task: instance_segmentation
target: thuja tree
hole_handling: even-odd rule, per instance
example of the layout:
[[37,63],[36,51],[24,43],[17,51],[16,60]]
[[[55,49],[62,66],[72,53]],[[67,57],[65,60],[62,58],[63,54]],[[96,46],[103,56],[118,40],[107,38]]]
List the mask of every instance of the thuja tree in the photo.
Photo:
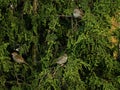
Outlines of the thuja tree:
[[[118,24],[112,25],[115,24],[110,21],[114,17],[116,20],[116,22],[119,22],[119,7],[120,1],[118,0],[114,1],[110,0],[100,0],[102,1],[94,0],[66,0],[68,1],[62,0],[30,0],[0,0],[0,89],[7,90],[11,89],[12,90],[73,90],[120,90],[120,67],[119,58],[119,54],[117,53],[116,57],[114,57],[114,52],[118,52],[119,52],[118,47],[118,42],[120,38]],[[19,49],[18,53],[24,57],[25,61],[30,65],[20,64],[13,61],[11,54],[16,48],[20,48]],[[63,66],[58,65],[55,63],[58,57],[62,55],[64,53],[68,54],[68,59],[67,63]],[[80,7],[84,12],[84,16],[80,19],[75,19],[72,15],[74,9]],[[110,38],[114,36],[112,40],[117,42],[112,43]],[[111,29],[114,25],[114,30]]]

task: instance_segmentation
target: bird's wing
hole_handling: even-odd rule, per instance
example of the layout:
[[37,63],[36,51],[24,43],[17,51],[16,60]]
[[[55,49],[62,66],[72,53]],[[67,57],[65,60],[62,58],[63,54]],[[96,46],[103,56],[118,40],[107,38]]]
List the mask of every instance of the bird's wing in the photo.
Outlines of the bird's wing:
[[23,57],[19,55],[16,55],[16,59],[20,62],[24,62],[23,63],[25,62]]

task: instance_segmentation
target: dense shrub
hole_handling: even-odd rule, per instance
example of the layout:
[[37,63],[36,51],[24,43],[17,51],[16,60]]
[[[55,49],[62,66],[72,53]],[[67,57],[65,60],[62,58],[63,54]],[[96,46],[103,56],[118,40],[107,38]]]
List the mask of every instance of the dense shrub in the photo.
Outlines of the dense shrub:
[[[68,90],[120,90],[120,72],[119,51],[118,46],[120,37],[119,24],[118,25],[119,19],[119,12],[120,6],[119,8],[120,1],[118,0],[115,1],[109,0],[52,0],[0,0],[0,89],[7,90]],[[23,56],[25,60],[29,65],[15,63],[11,57],[11,53],[19,46],[19,54]],[[68,60],[64,67],[55,64],[56,60],[62,54],[66,52],[68,56]],[[84,15],[82,19],[76,19],[72,17],[73,10],[77,7],[81,8],[84,12]]]

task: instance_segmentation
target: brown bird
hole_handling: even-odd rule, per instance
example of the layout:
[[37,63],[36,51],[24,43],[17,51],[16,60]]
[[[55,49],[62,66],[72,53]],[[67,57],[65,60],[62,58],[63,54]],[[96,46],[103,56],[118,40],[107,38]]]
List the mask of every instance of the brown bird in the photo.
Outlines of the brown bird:
[[[55,62],[61,66],[65,66],[64,65],[67,61],[68,57],[67,54],[63,54],[65,55],[59,57],[59,58],[56,59],[59,61]],[[59,67],[54,71],[53,76],[54,78],[54,76],[59,69]]]
[[62,65],[61,66],[65,65],[63,64],[67,62],[67,58],[68,58],[67,54],[63,54],[65,55],[61,56],[56,60],[59,60],[55,63]]
[[82,18],[84,14],[83,15],[83,11],[80,9],[76,8],[75,10],[74,8],[73,14],[74,18]]
[[28,65],[29,64],[25,62],[24,58],[17,53],[18,52],[13,52],[12,55],[13,60],[18,63],[20,64],[23,63]]

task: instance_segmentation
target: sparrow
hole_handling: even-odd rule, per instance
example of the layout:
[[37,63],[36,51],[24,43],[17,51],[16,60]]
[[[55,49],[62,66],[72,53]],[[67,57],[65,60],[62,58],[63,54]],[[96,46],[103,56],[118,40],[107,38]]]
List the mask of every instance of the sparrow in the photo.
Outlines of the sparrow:
[[66,63],[68,58],[67,54],[63,54],[65,55],[61,56],[57,59],[58,61],[56,63],[62,66],[65,64],[63,63]]
[[73,17],[76,18],[82,18],[83,16],[83,11],[81,9],[75,8],[77,9],[74,9],[73,13]]
[[23,57],[16,52],[14,52],[11,54],[14,61],[20,64],[23,63],[28,65],[28,63],[26,63]]

